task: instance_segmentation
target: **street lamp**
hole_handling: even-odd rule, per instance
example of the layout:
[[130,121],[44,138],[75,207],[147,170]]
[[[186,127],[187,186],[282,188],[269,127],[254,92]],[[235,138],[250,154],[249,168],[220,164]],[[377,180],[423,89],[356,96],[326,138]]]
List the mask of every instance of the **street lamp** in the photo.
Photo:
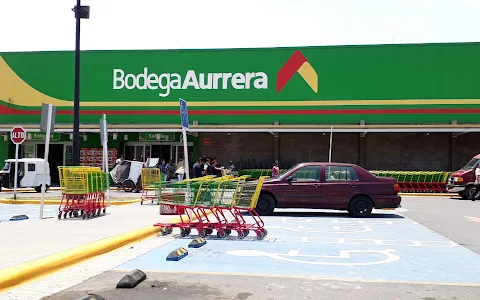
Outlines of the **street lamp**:
[[77,5],[71,10],[75,12],[76,24],[76,37],[75,60],[75,73],[74,104],[74,113],[73,136],[73,150],[72,155],[73,165],[76,166],[80,165],[80,158],[79,135],[80,111],[79,112],[80,92],[80,19],[89,19],[90,13],[90,6],[81,6],[81,0],[77,0]]

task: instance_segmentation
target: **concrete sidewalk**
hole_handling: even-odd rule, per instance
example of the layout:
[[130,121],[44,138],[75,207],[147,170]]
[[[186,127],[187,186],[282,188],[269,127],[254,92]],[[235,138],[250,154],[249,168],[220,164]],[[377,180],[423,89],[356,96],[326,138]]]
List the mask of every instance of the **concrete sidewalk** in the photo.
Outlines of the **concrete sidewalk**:
[[107,207],[107,215],[87,220],[79,218],[57,220],[57,217],[43,220],[33,219],[23,221],[0,223],[0,234],[1,238],[0,257],[5,258],[0,261],[0,269],[10,267],[24,263],[86,244],[148,226],[153,226],[154,223],[163,222],[175,218],[175,215],[159,215],[159,205],[142,205],[136,203],[127,205]]

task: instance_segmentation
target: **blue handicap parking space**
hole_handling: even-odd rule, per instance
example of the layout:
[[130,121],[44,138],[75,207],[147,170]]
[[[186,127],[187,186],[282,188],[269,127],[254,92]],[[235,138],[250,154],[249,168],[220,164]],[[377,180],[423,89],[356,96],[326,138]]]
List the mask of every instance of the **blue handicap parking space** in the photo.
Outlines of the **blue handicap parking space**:
[[[11,218],[18,215],[26,215],[30,219],[38,219],[40,214],[40,205],[22,204],[0,204],[0,224],[6,222],[10,221]],[[44,205],[44,217],[52,217],[58,215],[58,206],[52,205]]]
[[188,256],[177,262],[165,261],[166,256],[175,249],[181,247],[186,248],[193,237],[177,239],[119,266],[119,270],[139,268],[143,270],[249,274],[288,276],[310,276],[328,278],[408,282],[472,284],[480,284],[480,256],[456,243],[409,219],[394,213],[379,213],[370,218],[361,219],[348,217],[344,214],[315,214],[297,212],[293,213],[279,213],[274,216],[264,218],[268,236],[262,241],[257,241],[253,235],[238,241],[232,236],[224,241],[213,236],[207,238],[207,244],[201,248],[189,250]]

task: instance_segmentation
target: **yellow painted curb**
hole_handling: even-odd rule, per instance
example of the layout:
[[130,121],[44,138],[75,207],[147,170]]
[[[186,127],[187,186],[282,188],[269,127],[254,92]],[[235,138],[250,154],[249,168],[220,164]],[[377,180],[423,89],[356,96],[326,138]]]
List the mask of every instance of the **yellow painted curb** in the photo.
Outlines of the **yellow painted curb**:
[[[41,200],[37,199],[26,199],[22,200],[6,199],[0,199],[0,203],[5,204],[28,204],[33,205],[40,204]],[[114,201],[110,201],[110,205],[113,206],[124,205],[128,204],[137,203],[141,201],[140,199],[136,199],[134,200]],[[62,200],[50,199],[45,199],[44,202],[45,205],[59,205],[61,201]]]
[[[4,292],[5,290],[55,272],[94,257],[111,251],[126,245],[132,243],[148,238],[161,232],[162,227],[156,227],[152,225],[139,229],[107,238],[80,246],[25,263],[0,270],[0,292]],[[180,222],[184,215],[170,219],[165,223],[173,223]],[[195,215],[191,219],[196,220]]]
[[398,193],[399,196],[403,196],[408,197],[406,196],[424,197],[447,197],[458,196],[458,194],[454,193]]
[[149,237],[159,232],[162,228],[151,226],[143,228],[94,242],[51,255],[19,265],[0,270],[0,291],[52,273],[69,266],[76,264],[89,258],[103,254],[123,246]]

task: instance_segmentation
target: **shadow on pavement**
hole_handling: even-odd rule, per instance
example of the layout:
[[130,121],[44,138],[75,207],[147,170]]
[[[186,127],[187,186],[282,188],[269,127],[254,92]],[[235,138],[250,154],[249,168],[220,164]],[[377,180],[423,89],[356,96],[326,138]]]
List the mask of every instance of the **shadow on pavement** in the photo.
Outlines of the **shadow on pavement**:
[[[275,212],[270,216],[275,217],[297,217],[301,218],[305,217],[324,217],[347,218],[355,218],[344,212],[323,212],[314,211],[310,212]],[[393,213],[373,213],[369,216],[364,218],[356,218],[359,219],[403,219],[404,217],[400,215]],[[265,217],[268,218],[268,216]]]

